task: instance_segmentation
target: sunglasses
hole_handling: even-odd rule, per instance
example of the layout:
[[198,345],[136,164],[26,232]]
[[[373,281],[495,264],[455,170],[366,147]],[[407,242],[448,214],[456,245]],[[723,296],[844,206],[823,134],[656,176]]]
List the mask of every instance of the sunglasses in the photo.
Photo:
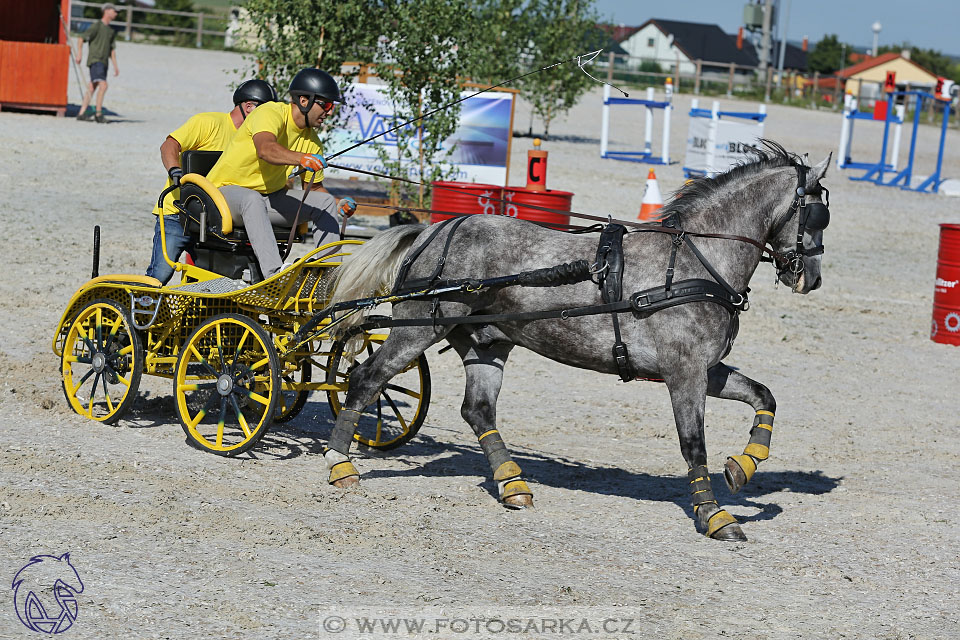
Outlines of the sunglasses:
[[335,103],[328,101],[318,101],[317,104],[322,108],[324,112],[329,112],[335,107]]

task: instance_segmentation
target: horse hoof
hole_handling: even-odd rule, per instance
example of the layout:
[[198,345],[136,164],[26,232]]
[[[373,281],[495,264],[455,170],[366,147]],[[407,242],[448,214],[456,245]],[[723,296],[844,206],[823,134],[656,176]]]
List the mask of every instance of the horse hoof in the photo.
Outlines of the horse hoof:
[[331,483],[334,486],[340,489],[345,489],[359,485],[360,481],[359,476],[349,476],[337,480]]
[[747,484],[748,480],[742,468],[732,458],[728,458],[725,465],[724,472],[724,478],[727,486],[731,494],[736,494]]
[[730,523],[712,534],[712,539],[729,542],[743,542],[747,541],[747,538],[741,529],[739,525],[735,523]]
[[531,495],[525,495],[519,495],[509,496],[503,499],[502,502],[503,506],[509,509],[516,510],[531,508],[533,508],[533,500]]

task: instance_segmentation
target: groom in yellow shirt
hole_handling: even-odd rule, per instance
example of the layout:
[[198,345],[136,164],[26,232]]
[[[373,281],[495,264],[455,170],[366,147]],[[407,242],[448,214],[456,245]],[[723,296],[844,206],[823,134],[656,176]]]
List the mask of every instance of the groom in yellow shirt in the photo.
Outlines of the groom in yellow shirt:
[[333,212],[349,217],[357,209],[353,197],[337,201],[322,185],[323,170],[327,165],[316,130],[343,99],[336,81],[326,72],[316,68],[306,68],[298,72],[289,86],[290,103],[268,103],[255,110],[240,127],[221,157],[208,175],[208,179],[219,188],[236,219],[241,219],[265,280],[284,268],[270,220],[292,224],[300,207],[303,191],[286,189],[287,175],[292,167],[301,167],[308,171],[302,175],[304,189],[313,178],[313,185],[304,202],[300,215],[302,221],[312,220],[316,228],[316,246],[338,239],[338,224]]
[[[233,97],[234,108],[229,112],[208,112],[196,114],[180,127],[168,135],[160,148],[161,160],[169,176],[166,186],[179,185],[183,172],[181,168],[181,153],[188,150],[211,151],[223,151],[249,114],[260,105],[278,100],[274,87],[263,80],[251,79],[240,84],[235,91]],[[163,208],[155,207],[153,213],[158,216],[164,215],[164,232],[167,254],[174,263],[184,250],[189,251],[194,241],[185,232],[179,220],[179,212],[172,203],[179,198],[179,190],[175,190],[164,199]],[[166,284],[174,272],[162,255],[159,217],[155,227],[152,258],[146,274]]]

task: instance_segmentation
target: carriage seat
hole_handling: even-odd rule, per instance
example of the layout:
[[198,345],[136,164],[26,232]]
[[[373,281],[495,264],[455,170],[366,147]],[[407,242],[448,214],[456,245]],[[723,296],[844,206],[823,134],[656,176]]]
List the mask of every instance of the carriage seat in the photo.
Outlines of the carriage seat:
[[[184,229],[188,235],[197,238],[197,247],[237,253],[252,253],[241,215],[232,213],[222,194],[205,176],[219,157],[221,152],[211,151],[186,151],[180,160],[185,173],[181,179],[180,198],[175,204],[180,211]],[[271,213],[270,222],[278,243],[286,244],[290,236],[291,224],[281,216]],[[294,240],[300,242],[308,229],[308,222],[300,222]]]

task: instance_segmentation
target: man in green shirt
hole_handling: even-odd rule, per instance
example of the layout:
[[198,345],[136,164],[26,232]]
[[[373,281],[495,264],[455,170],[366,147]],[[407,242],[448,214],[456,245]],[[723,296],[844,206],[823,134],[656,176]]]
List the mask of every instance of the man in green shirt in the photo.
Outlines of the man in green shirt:
[[93,23],[77,40],[77,45],[75,57],[76,63],[80,64],[83,45],[84,40],[88,43],[88,51],[87,64],[90,70],[90,78],[77,119],[82,120],[90,120],[87,110],[96,86],[96,113],[95,118],[97,122],[105,122],[102,112],[103,99],[108,86],[106,79],[109,62],[112,61],[114,68],[114,77],[119,74],[115,48],[115,32],[109,25],[118,16],[118,11],[112,3],[105,3],[102,8],[102,15],[101,20]]

